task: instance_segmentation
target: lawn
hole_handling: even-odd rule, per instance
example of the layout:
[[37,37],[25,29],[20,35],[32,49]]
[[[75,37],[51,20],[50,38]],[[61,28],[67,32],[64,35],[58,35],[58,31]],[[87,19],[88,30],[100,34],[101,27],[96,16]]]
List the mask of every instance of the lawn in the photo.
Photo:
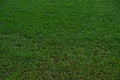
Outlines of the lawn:
[[0,80],[120,80],[120,0],[0,0]]

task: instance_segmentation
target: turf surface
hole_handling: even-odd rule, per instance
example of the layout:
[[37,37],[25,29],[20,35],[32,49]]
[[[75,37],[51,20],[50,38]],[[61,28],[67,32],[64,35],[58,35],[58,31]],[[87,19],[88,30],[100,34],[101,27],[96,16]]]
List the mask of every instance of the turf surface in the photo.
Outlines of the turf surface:
[[0,80],[120,80],[120,34],[120,0],[0,0]]

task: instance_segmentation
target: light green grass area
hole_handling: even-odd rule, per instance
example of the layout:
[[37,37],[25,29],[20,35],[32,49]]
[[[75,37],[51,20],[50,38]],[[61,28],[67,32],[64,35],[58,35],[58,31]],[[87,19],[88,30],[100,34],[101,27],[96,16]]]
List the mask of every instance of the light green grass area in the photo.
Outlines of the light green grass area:
[[0,80],[120,80],[120,0],[0,0]]

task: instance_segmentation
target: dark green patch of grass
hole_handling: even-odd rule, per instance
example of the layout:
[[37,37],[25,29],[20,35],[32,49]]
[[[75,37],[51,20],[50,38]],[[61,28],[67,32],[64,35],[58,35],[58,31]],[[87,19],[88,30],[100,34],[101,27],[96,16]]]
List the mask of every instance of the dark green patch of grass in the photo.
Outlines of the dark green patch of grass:
[[4,1],[0,1],[0,80],[119,80],[120,70],[120,15],[120,11],[119,0],[63,0],[65,1],[59,0],[6,0]]

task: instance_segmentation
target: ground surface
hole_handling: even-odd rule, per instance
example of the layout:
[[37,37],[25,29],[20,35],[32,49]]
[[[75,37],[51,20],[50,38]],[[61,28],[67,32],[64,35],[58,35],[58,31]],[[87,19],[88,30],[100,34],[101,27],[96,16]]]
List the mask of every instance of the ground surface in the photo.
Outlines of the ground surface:
[[0,0],[0,80],[120,80],[120,23],[120,0]]

